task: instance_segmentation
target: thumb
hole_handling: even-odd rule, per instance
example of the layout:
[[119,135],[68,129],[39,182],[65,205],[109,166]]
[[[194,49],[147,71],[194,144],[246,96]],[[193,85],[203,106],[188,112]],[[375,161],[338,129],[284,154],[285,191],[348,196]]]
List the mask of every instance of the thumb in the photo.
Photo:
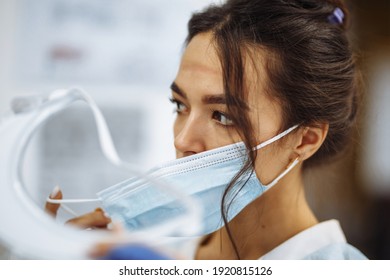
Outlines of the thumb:
[[[60,208],[60,204],[50,203],[51,202],[46,202],[45,207],[45,212],[46,212],[51,215],[51,216],[56,217],[58,209]],[[62,199],[62,192],[59,187],[60,186],[56,186],[53,190],[49,197],[52,199]]]

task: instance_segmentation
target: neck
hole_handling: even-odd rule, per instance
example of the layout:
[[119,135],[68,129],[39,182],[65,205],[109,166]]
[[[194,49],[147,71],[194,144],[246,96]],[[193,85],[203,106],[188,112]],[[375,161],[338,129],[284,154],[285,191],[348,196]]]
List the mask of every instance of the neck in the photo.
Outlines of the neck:
[[[306,200],[301,176],[295,172],[288,176],[249,205],[228,224],[235,244],[241,259],[257,259],[290,238],[302,231],[318,223]],[[223,228],[206,237],[204,241],[199,247],[196,256],[197,259],[237,259],[235,251],[228,235],[226,227]]]

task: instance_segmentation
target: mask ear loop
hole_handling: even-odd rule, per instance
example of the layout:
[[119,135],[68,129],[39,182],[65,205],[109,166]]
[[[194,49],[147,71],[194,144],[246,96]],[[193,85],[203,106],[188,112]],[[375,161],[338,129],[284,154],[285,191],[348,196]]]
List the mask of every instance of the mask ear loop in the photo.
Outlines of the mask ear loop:
[[252,149],[253,151],[258,150],[280,139],[288,134],[292,131],[299,127],[299,125],[298,124],[293,126],[279,134],[261,143]]
[[270,183],[268,185],[264,186],[269,189],[270,188],[277,184],[281,178],[282,178],[294,168],[299,162],[299,157],[298,157],[288,165],[285,170]]
[[[261,143],[252,149],[253,151],[258,150],[280,139],[299,127],[299,125],[298,124],[293,126],[279,134]],[[289,164],[284,171],[275,178],[272,182],[264,186],[268,189],[272,187],[278,183],[281,178],[282,178],[294,168],[299,162],[299,157],[297,157],[294,161]]]
[[80,216],[79,214],[70,207],[64,204],[75,204],[82,203],[97,202],[101,202],[101,200],[99,199],[53,199],[49,197],[47,197],[46,200],[46,202],[54,204],[60,204],[60,209],[61,207],[64,211],[73,216],[76,217]]

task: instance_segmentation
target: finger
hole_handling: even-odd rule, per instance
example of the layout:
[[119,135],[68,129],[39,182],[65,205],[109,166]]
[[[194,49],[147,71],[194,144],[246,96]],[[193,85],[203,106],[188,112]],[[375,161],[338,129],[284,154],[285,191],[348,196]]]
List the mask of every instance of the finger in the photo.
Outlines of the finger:
[[[45,205],[45,211],[54,217],[57,215],[57,212],[60,207],[60,204],[51,203],[47,202]],[[52,199],[62,199],[62,193],[58,185],[53,190],[49,197]]]
[[111,219],[107,217],[104,212],[101,208],[97,208],[94,212],[88,213],[84,215],[74,218],[66,222],[66,224],[74,225],[74,226],[85,229],[88,228],[95,227],[102,228],[106,228],[109,223],[111,223]]

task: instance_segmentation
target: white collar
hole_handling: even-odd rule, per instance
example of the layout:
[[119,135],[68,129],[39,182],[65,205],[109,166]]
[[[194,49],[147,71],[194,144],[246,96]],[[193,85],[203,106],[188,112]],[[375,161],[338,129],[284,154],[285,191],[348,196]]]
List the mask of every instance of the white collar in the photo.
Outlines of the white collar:
[[346,239],[339,223],[337,220],[331,220],[322,222],[297,234],[258,259],[263,260],[294,260],[301,259],[323,247],[335,243],[346,243]]

